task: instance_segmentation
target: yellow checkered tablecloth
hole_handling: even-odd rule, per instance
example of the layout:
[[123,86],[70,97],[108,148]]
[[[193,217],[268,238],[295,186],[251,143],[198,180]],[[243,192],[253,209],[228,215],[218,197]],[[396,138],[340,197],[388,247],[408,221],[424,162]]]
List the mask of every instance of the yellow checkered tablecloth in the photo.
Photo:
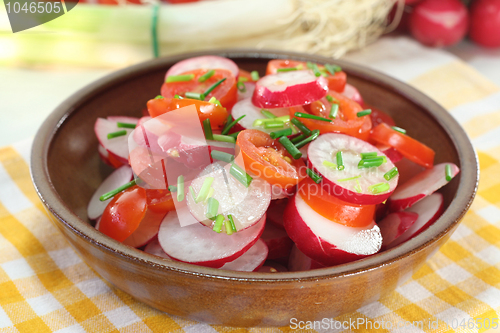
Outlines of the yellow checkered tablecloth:
[[[471,209],[449,241],[407,282],[392,293],[376,302],[335,319],[341,322],[364,320],[386,329],[370,330],[370,325],[351,326],[345,331],[366,332],[377,331],[386,332],[484,332],[485,328],[500,325],[500,202],[500,87],[494,85],[468,66],[445,52],[427,49],[403,39],[384,39],[356,54],[348,55],[347,60],[365,62],[369,58],[371,66],[405,81],[428,94],[448,109],[465,128],[478,151],[481,173],[479,192]],[[233,329],[188,321],[162,313],[134,300],[102,279],[84,263],[48,219],[32,186],[28,170],[31,139],[0,149],[0,332],[201,332],[258,331],[281,332],[294,331],[292,327],[261,329]],[[414,325],[397,330],[398,325],[414,323]]]

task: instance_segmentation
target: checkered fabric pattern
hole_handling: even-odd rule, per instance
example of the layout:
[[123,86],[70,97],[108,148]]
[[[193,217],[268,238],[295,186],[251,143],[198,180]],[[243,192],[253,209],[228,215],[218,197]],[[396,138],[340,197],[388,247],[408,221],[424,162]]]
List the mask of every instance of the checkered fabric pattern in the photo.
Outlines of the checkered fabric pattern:
[[[330,321],[329,327],[313,327],[319,332],[482,332],[500,323],[500,209],[500,88],[487,80],[470,67],[443,51],[425,48],[405,38],[385,38],[360,52],[348,56],[347,60],[367,64],[414,86],[429,95],[448,109],[453,116],[464,126],[477,150],[480,159],[481,177],[478,195],[471,209],[449,241],[419,270],[407,282],[392,293],[376,302]],[[0,149],[0,332],[216,332],[249,331],[290,332],[296,327],[236,329],[188,321],[160,312],[138,302],[106,282],[84,263],[49,220],[32,186],[28,170],[31,139]],[[365,324],[350,325],[353,321]]]

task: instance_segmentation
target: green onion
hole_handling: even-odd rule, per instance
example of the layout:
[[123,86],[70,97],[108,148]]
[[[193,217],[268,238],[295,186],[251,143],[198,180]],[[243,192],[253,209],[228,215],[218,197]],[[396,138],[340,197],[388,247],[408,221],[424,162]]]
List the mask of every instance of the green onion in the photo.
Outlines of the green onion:
[[296,118],[292,118],[291,121],[299,130],[307,136],[308,136],[311,134],[311,130],[298,119]]
[[314,65],[312,62],[308,61],[306,64],[307,68],[309,69],[313,69]]
[[340,66],[331,64],[325,64],[324,66],[328,72],[332,75],[335,75],[336,72],[338,72],[342,71],[342,68]]
[[322,165],[330,168],[337,169],[337,165],[329,161],[325,160],[322,163]]
[[274,120],[276,120],[286,122],[290,121],[290,116],[288,115],[284,116],[282,116],[274,118]]
[[284,127],[284,123],[285,122],[273,119],[270,121],[264,122],[264,128],[268,129],[273,128],[282,128]]
[[235,141],[236,141],[234,137],[226,135],[223,135],[213,134],[213,140],[221,142],[235,143]]
[[216,150],[212,150],[211,152],[211,156],[214,160],[218,160],[223,161],[229,163],[233,162],[235,157],[234,156],[234,155],[224,152]]
[[237,84],[237,88],[240,92],[245,93],[246,91],[246,87],[244,83],[242,82],[238,82]]
[[388,191],[390,189],[390,185],[387,183],[377,183],[379,184],[372,185],[368,187],[368,189],[372,194],[376,194]]
[[202,95],[203,96],[202,100],[207,96],[217,87],[226,80],[226,78],[222,78],[207,89]]
[[291,142],[295,144],[301,141],[308,136],[304,135],[306,134],[301,134],[297,136],[292,139],[291,138]]
[[321,73],[317,64],[315,63],[313,63],[311,68],[315,76],[317,77],[321,76]]
[[183,175],[179,175],[177,181],[177,200],[178,202],[182,202],[184,198],[184,177]]
[[237,131],[239,132],[235,132],[228,135],[236,139],[238,135],[241,131]]
[[233,233],[233,232],[230,222],[227,220],[225,220],[225,224],[224,222],[226,233],[228,235],[232,235]]
[[[235,125],[242,119],[247,115],[243,115],[238,118],[230,123],[226,123],[226,125],[220,134],[225,135],[231,130],[231,128]],[[228,116],[230,117],[232,116]],[[227,118],[229,119],[231,118]]]
[[295,160],[296,160],[302,156],[302,154],[297,148],[286,136],[281,136],[283,137],[280,137],[279,141],[290,154]]
[[337,100],[330,95],[326,95],[326,97],[327,101],[331,103],[338,102]]
[[185,99],[183,97],[177,94],[175,94],[174,97],[176,99]]
[[279,122],[284,124],[286,118],[282,117],[277,117],[279,118],[275,118],[269,119],[271,118],[266,118],[256,119],[253,123],[252,125],[255,127],[262,126],[266,126],[264,125],[268,122]]
[[368,115],[370,115],[372,111],[371,109],[365,109],[365,110],[358,112],[357,113],[357,117],[362,117]]
[[256,71],[252,71],[251,73],[251,77],[253,81],[258,81],[260,78],[259,73]]
[[237,230],[235,226],[234,220],[231,214],[227,214],[229,215],[227,216],[229,221],[229,223],[233,232],[237,232]]
[[194,188],[191,186],[189,186],[189,191],[194,201],[196,202],[196,194]]
[[136,183],[135,179],[115,189],[100,196],[99,200],[101,201],[105,201],[107,200],[126,189],[135,185],[136,185]]
[[453,176],[452,177],[451,165],[449,164],[448,163],[445,167],[445,175],[446,179],[448,182],[452,180]]
[[341,182],[346,181],[355,180],[361,177],[361,175],[356,176],[351,177],[347,178],[339,179],[336,181]]
[[279,68],[278,67],[277,72],[284,72],[295,71],[299,69],[296,67],[288,67],[286,68]]
[[292,134],[292,130],[291,128],[287,128],[275,132],[271,132],[270,135],[270,136],[272,139],[276,139],[276,138],[284,136],[288,136]]
[[207,199],[206,197],[205,202],[207,202],[210,197],[212,197],[215,191],[213,187],[210,187],[209,191],[207,195]]
[[248,187],[253,179],[252,177],[237,165],[234,162],[231,166],[230,170],[230,174],[234,177],[246,187]]
[[214,178],[212,177],[206,177],[202,185],[198,194],[195,199],[195,203],[197,203],[203,201],[207,198],[209,191],[214,180]]
[[276,118],[276,116],[268,110],[264,109],[260,109],[262,110],[260,111],[264,117],[269,118],[267,119],[272,119]]
[[356,181],[357,185],[354,188],[357,193],[361,193],[362,191],[362,189],[358,179],[356,179]]
[[192,74],[186,74],[184,75],[180,75],[168,76],[166,79],[166,83],[179,82],[184,82],[191,81],[194,77],[196,75]]
[[136,124],[128,123],[117,122],[117,127],[122,128],[127,128],[134,129],[136,128]]
[[331,107],[329,115],[329,118],[336,119],[336,118],[338,114],[339,109],[339,105],[337,104],[332,104]]
[[169,191],[172,192],[177,192],[177,186],[171,185],[169,185],[168,188]]
[[403,134],[406,134],[406,130],[402,128],[395,126],[390,127],[394,130]]
[[214,97],[212,96],[208,102],[214,104],[219,105],[217,106],[221,106],[220,101],[219,101]]
[[213,133],[211,127],[210,119],[208,118],[203,121],[203,129],[205,134],[205,138],[208,140],[214,140],[213,135]]
[[198,93],[194,92],[186,92],[185,95],[186,98],[200,100],[204,100],[204,98],[203,94]]
[[120,131],[112,132],[107,134],[107,139],[110,139],[122,136],[125,136],[127,134],[126,130],[122,130]]
[[295,112],[295,114],[294,114],[296,117],[310,119],[319,120],[329,122],[332,120],[328,119],[319,116],[308,114],[307,113]]
[[212,219],[216,217],[218,212],[219,204],[218,200],[212,197],[210,197],[207,202],[207,212],[205,215],[207,218]]
[[322,181],[322,177],[309,168],[307,168],[306,171],[308,176],[317,184],[318,184]]
[[384,178],[388,181],[389,181],[398,174],[398,171],[397,167],[393,167],[393,168],[389,170],[389,171],[384,174]]
[[162,95],[158,95],[153,99],[163,99],[164,97]]
[[377,157],[377,152],[368,152],[366,153],[360,153],[361,158],[364,159],[372,158]]
[[215,71],[213,70],[209,70],[209,71],[198,78],[198,82],[204,82],[210,78],[215,74]]
[[220,214],[216,216],[215,222],[213,227],[213,231],[220,233],[222,229],[222,226],[224,222],[224,215]]
[[246,77],[241,76],[239,77],[238,78],[238,82],[247,82],[248,80],[248,78]]
[[359,163],[358,164],[358,169],[366,168],[377,167],[381,166],[384,162],[384,158],[383,156],[379,156],[377,157],[365,159],[361,159]]
[[337,169],[340,170],[344,170],[345,166],[344,167],[343,160],[342,151],[338,151],[336,155]]
[[296,144],[295,143],[296,148],[300,149],[301,148],[307,144],[314,140],[319,136],[320,132],[320,131],[316,129],[317,130],[313,130],[311,135],[305,139]]

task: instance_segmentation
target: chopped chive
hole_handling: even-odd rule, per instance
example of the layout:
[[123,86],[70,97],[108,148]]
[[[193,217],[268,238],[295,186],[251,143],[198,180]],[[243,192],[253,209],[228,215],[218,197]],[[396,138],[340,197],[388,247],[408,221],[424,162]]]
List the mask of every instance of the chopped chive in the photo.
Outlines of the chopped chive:
[[363,159],[362,158],[358,164],[358,169],[366,168],[377,167],[381,166],[384,162],[384,157],[382,156],[378,156],[378,157]]
[[311,68],[315,76],[317,77],[321,76],[321,73],[317,64],[315,63],[313,63]]
[[105,201],[107,200],[126,189],[135,185],[136,185],[136,183],[135,179],[115,189],[100,196],[99,200],[101,201]]
[[284,116],[282,116],[274,118],[274,120],[276,120],[286,122],[290,121],[290,116],[288,115]]
[[286,136],[281,136],[283,137],[280,137],[279,141],[290,154],[295,160],[299,159],[302,155],[302,154],[298,149]]
[[258,81],[260,78],[259,73],[256,71],[252,71],[251,73],[251,77],[253,81]]
[[285,122],[273,119],[270,121],[264,122],[264,128],[268,129],[275,128],[282,128],[284,127],[284,123]]
[[253,123],[252,125],[255,127],[259,126],[263,126],[268,122],[280,121],[280,122],[284,123],[284,120],[277,118],[271,118],[273,119],[267,118],[263,118],[259,119],[256,119]]
[[239,77],[238,78],[238,82],[247,82],[249,79],[246,77],[241,76]]
[[208,102],[214,104],[219,105],[217,106],[221,106],[220,101],[219,101],[214,97],[212,96]]
[[163,99],[164,97],[162,95],[158,95],[153,99]]
[[313,63],[308,61],[306,64],[306,67],[309,69],[313,69],[314,64]]
[[452,180],[453,176],[452,177],[451,165],[449,164],[448,163],[445,167],[445,173],[446,181],[448,181],[448,182]]
[[126,130],[119,130],[121,131],[112,132],[107,134],[107,139],[110,139],[122,136],[125,136],[127,134]]
[[331,64],[325,64],[324,66],[328,72],[332,75],[335,75],[336,72],[338,72],[342,71],[342,68],[340,66]]
[[304,124],[298,119],[296,118],[292,118],[291,121],[299,130],[307,136],[308,136],[311,134],[311,130]]
[[191,186],[189,186],[189,191],[194,201],[196,202],[196,194],[194,188]]
[[333,119],[337,119],[336,118],[338,114],[339,109],[339,105],[337,104],[332,104],[331,107],[329,115],[329,118]]
[[298,132],[298,131],[297,127],[292,124],[289,125],[292,130],[292,134],[297,134]]
[[195,202],[197,203],[203,201],[207,198],[209,191],[214,180],[214,178],[212,177],[206,177],[204,180],[204,181],[200,190],[195,198]]
[[233,233],[233,229],[232,231],[231,225],[229,221],[230,220],[225,220],[224,224],[227,236],[228,235],[232,235]]
[[200,100],[204,100],[204,98],[203,94],[198,93],[194,92],[186,92],[185,95],[186,98]]
[[276,116],[268,110],[264,109],[260,109],[262,110],[260,111],[264,117],[269,118],[267,119],[272,119],[276,118]]
[[208,140],[214,140],[213,135],[213,133],[211,127],[210,119],[208,118],[203,121],[203,129],[205,134],[205,138]]
[[235,160],[233,159],[235,158],[234,155],[224,152],[216,150],[212,150],[211,153],[211,157],[215,160],[219,160],[225,162],[230,163]]
[[362,176],[360,175],[351,177],[347,178],[339,179],[336,181],[340,182],[354,180],[356,180]]
[[[221,133],[222,135],[226,135],[231,129],[234,126],[242,119],[247,115],[243,115],[241,116],[235,120],[229,123],[226,123],[226,125],[222,131]],[[228,119],[230,119],[229,117]]]
[[390,127],[394,130],[403,134],[406,134],[406,130],[402,128],[395,126]]
[[209,71],[198,78],[198,82],[204,82],[210,78],[215,74],[215,71],[213,70],[209,70]]
[[194,77],[196,75],[192,74],[186,74],[184,75],[180,75],[168,76],[166,79],[166,83],[179,82],[184,82],[191,81]]
[[338,151],[336,155],[337,169],[340,170],[344,170],[345,167],[343,163],[343,158],[342,151]]
[[361,158],[364,159],[372,158],[377,157],[377,152],[367,152],[365,153],[360,153]]
[[358,179],[356,179],[356,181],[357,185],[354,188],[357,193],[361,193],[362,191],[361,184],[360,184]]
[[335,99],[330,95],[326,95],[326,98],[328,102],[332,103],[337,99]]
[[291,128],[287,128],[285,129],[284,129],[277,131],[274,132],[274,131],[270,133],[270,137],[273,139],[284,136],[288,136],[292,134],[292,130]]
[[185,99],[183,97],[177,94],[175,94],[174,97],[176,99]]
[[295,67],[299,70],[302,70],[304,68],[303,65],[304,64],[299,64]]
[[324,77],[328,77],[328,73],[329,74],[326,69],[322,68],[319,68],[319,70],[322,76]]
[[296,117],[310,119],[319,120],[329,122],[332,120],[328,119],[319,116],[308,114],[307,113],[295,112],[295,114],[294,114]]
[[218,212],[219,204],[218,200],[212,197],[210,197],[207,202],[207,211],[205,215],[207,218],[212,219],[216,217]]
[[237,88],[240,92],[245,93],[246,91],[246,87],[244,83],[242,82],[238,82],[237,84]]
[[337,165],[329,161],[325,160],[322,163],[322,165],[330,168],[337,169]]
[[235,132],[228,135],[236,139],[238,135],[241,131],[237,131],[239,132]]
[[213,227],[213,231],[220,233],[222,229],[222,226],[224,222],[224,215],[220,214],[216,216],[215,222]]
[[393,167],[393,168],[389,170],[389,171],[384,174],[384,178],[388,181],[389,181],[398,174],[398,171],[397,167]]
[[207,202],[210,197],[212,197],[215,191],[213,187],[210,187],[209,191],[207,195],[207,199],[206,197],[205,202]]
[[387,183],[377,183],[379,184],[375,184],[368,187],[368,189],[372,194],[376,194],[388,191],[390,189],[390,185]]
[[233,232],[237,232],[237,230],[235,226],[234,220],[231,214],[227,214],[229,215],[227,216],[229,221],[229,223]]
[[299,69],[296,67],[288,67],[286,68],[279,68],[278,67],[277,72],[284,72],[295,71]]
[[307,168],[306,171],[308,176],[317,184],[318,184],[322,181],[322,177],[309,168]]
[[296,148],[300,149],[301,148],[307,144],[314,140],[319,136],[320,132],[320,131],[316,129],[317,130],[313,130],[311,135],[305,139],[296,144],[295,143]]
[[136,124],[128,123],[117,122],[117,127],[122,128],[127,128],[134,129],[136,128]]
[[372,111],[371,109],[365,109],[365,110],[358,112],[357,113],[357,117],[362,117],[368,115],[370,115]]
[[168,188],[169,191],[172,192],[177,192],[177,186],[171,185],[169,185]]
[[237,180],[247,187],[248,187],[253,179],[252,177],[237,165],[234,162],[231,166],[230,170],[230,174],[234,176]]
[[308,136],[304,135],[306,134],[301,134],[297,136],[292,139],[291,138],[291,142],[295,144],[301,141]]
[[226,135],[213,134],[213,140],[221,142],[235,143],[235,141],[236,141],[234,137]]
[[178,202],[182,202],[184,198],[184,177],[183,175],[179,175],[177,179],[177,200]]
[[202,94],[203,98],[201,99],[203,99],[208,96],[211,92],[226,80],[226,78],[222,78],[211,86]]

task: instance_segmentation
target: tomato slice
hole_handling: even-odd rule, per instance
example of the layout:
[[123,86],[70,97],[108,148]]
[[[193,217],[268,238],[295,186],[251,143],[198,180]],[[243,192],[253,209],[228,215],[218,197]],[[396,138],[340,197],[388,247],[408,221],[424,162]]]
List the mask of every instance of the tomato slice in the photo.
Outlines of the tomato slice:
[[[278,59],[269,61],[266,70],[266,75],[272,74],[276,74],[278,71],[278,69],[287,68],[293,68],[298,66],[304,68],[302,69],[307,69],[307,63],[305,62],[283,59]],[[337,72],[333,76],[326,70],[329,89],[338,92],[343,92],[345,88],[347,75],[344,71]],[[325,66],[318,65],[319,70],[323,70]]]
[[394,130],[388,125],[384,123],[381,123],[373,129],[370,135],[370,140],[393,147],[403,155],[403,156],[416,163],[427,168],[431,168],[433,165],[435,153],[432,149],[420,142],[406,135]]
[[255,82],[252,77],[250,72],[247,71],[243,69],[239,68],[239,78],[244,78],[246,79],[245,82]]
[[176,109],[191,105],[195,105],[200,119],[200,124],[206,119],[209,117],[212,129],[222,129],[228,118],[228,111],[224,108],[212,103],[191,99],[184,99],[168,98],[164,98],[152,99],[147,102],[147,107],[151,117],[155,117]]
[[277,139],[273,140],[268,134],[258,130],[249,129],[251,130],[245,130],[239,133],[236,144],[238,145],[241,151],[245,165],[249,170],[259,177],[267,181],[272,185],[287,189],[299,183],[304,177],[305,172],[300,172],[300,168],[306,168],[302,159],[294,160]]
[[365,227],[371,224],[374,219],[376,205],[358,205],[345,202],[330,194],[324,191],[322,187],[314,182],[311,178],[308,177],[299,184],[298,192],[306,203],[316,212],[326,218],[337,223],[350,227]]
[[148,209],[149,209],[155,212],[162,213],[166,213],[175,210],[175,206],[171,192],[167,190],[157,190],[147,189],[146,192]]
[[375,107],[368,105],[365,104],[365,107],[372,110],[372,112],[370,115],[372,123],[373,128],[381,123],[385,123],[389,125],[390,126],[395,126],[395,122],[392,117],[383,111]]
[[226,79],[209,94],[204,99],[208,101],[211,97],[215,97],[225,107],[229,109],[237,102],[238,95],[237,92],[236,79],[231,71],[223,69],[215,69],[213,74],[210,78],[203,82],[199,82],[198,79],[210,70],[204,69],[199,69],[186,72],[178,75],[194,74],[194,78],[191,81],[164,83],[161,88],[161,95],[164,97],[168,97],[173,98],[175,95],[184,96],[186,92],[204,93],[207,89],[220,80],[224,78]]

